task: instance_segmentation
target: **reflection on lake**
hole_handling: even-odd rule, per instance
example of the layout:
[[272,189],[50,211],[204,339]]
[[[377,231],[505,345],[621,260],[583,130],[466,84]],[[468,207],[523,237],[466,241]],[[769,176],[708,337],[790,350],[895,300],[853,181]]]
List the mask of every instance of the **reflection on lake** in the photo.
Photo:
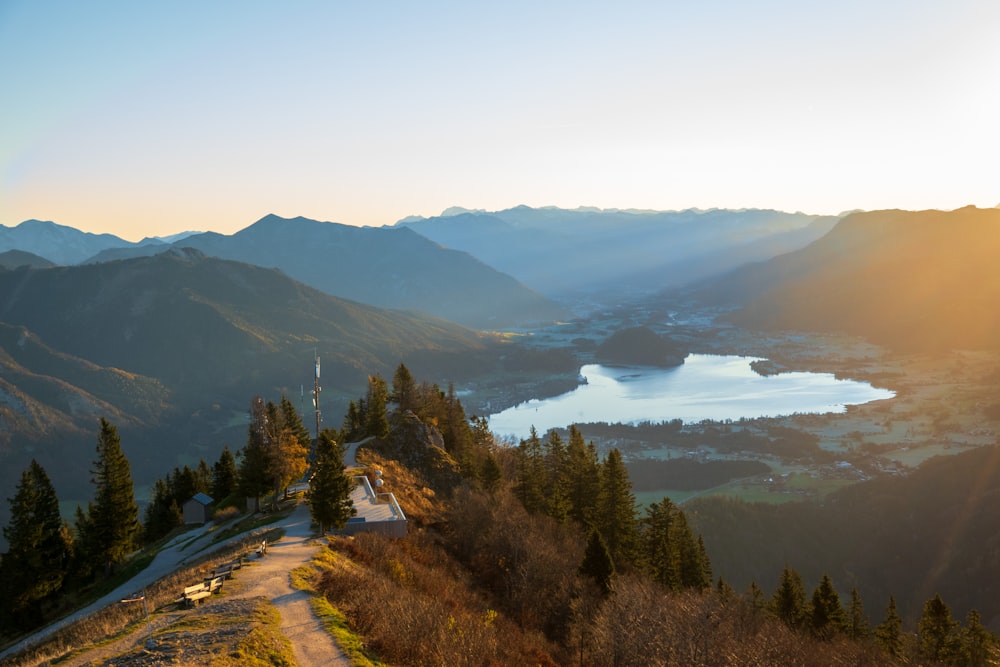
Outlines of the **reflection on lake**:
[[573,423],[602,422],[616,423],[659,422],[680,419],[688,423],[710,420],[717,421],[811,413],[841,413],[845,407],[893,397],[894,392],[851,380],[840,380],[827,373],[793,372],[764,376],[758,374],[749,366],[756,358],[735,356],[689,355],[682,366],[666,369],[650,367],[609,367],[595,364],[582,366],[580,373],[588,382],[563,395],[546,399],[535,399],[490,416],[490,428],[499,436],[527,437],[532,424],[541,435],[551,428],[564,428]]

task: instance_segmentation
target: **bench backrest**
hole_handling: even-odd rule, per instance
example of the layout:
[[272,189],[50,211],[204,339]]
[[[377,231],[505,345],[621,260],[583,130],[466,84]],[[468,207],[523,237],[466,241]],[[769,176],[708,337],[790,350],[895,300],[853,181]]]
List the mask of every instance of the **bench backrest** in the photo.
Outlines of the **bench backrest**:
[[185,596],[204,591],[206,587],[204,583],[200,583],[189,587],[185,587],[184,592]]

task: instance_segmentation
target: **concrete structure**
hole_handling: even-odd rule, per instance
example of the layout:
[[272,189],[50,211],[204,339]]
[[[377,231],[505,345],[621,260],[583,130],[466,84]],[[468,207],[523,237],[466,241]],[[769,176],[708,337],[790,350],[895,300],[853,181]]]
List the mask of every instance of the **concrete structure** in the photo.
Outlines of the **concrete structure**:
[[182,510],[184,523],[187,524],[201,524],[206,523],[211,519],[212,511],[211,507],[214,503],[214,499],[203,493],[197,493],[190,499],[184,503]]
[[365,475],[356,475],[356,487],[351,491],[351,498],[357,513],[339,533],[349,535],[365,532],[378,532],[391,537],[406,537],[408,528],[407,520],[393,494],[389,493],[376,493]]

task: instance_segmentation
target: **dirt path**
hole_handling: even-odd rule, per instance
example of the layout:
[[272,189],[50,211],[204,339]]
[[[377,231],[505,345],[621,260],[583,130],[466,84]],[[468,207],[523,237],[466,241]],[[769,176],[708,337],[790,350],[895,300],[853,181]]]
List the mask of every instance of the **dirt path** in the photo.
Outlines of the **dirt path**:
[[[285,537],[268,547],[266,556],[255,560],[236,574],[235,585],[230,587],[221,599],[214,596],[204,603],[207,610],[214,604],[226,604],[241,599],[265,597],[275,605],[281,616],[280,630],[292,643],[296,661],[299,667],[339,666],[347,667],[351,664],[312,612],[309,593],[294,589],[291,584],[290,571],[309,562],[321,545],[312,535],[309,509],[305,503],[299,503],[291,514],[273,526],[285,528]],[[112,659],[145,644],[149,636],[145,625],[128,636],[108,644],[94,647],[60,664],[66,667],[80,667],[106,664]],[[154,634],[191,613],[185,610],[154,613],[150,618]],[[162,576],[170,571],[170,565],[176,566],[183,558],[167,555],[158,566],[147,573],[147,577]],[[133,590],[138,586],[134,579],[124,587]],[[117,591],[108,597],[116,600],[123,596]],[[86,612],[81,610],[75,617]]]
[[308,563],[321,545],[312,538],[308,506],[301,502],[292,514],[278,525],[285,527],[286,534],[280,541],[268,548],[266,556],[240,572],[239,578],[246,581],[237,597],[264,596],[272,601],[281,615],[281,630],[293,644],[296,661],[300,667],[317,667],[332,665],[348,667],[352,664],[343,654],[317,618],[313,615],[309,600],[311,594],[294,589],[291,585],[289,573],[298,566]]

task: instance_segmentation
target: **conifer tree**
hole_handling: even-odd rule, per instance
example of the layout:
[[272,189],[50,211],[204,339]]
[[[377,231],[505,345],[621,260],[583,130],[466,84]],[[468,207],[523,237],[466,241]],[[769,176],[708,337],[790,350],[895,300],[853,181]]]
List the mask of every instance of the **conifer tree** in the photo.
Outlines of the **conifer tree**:
[[589,525],[593,518],[600,486],[600,464],[596,450],[592,443],[588,446],[579,430],[575,426],[571,426],[566,455],[567,459],[567,472],[566,476],[567,494],[570,506],[570,516],[582,525]]
[[367,434],[383,439],[389,435],[389,425],[387,411],[388,390],[385,380],[379,375],[369,376],[369,385],[366,403],[367,411],[367,419],[365,425]]
[[767,609],[768,605],[767,599],[764,592],[756,582],[757,581],[751,581],[746,594],[746,597],[754,609],[761,611]]
[[772,597],[770,607],[772,612],[781,620],[791,627],[796,628],[802,627],[807,615],[805,592],[801,577],[798,572],[786,564],[783,569],[778,587]]
[[317,446],[315,469],[310,482],[310,488],[307,493],[307,500],[313,520],[318,524],[321,534],[330,529],[342,529],[350,517],[357,514],[350,496],[354,483],[345,472],[344,455],[344,447],[335,441],[331,430],[323,430],[320,435]]
[[236,490],[238,475],[235,458],[227,445],[225,445],[218,460],[213,465],[210,492],[211,497],[218,502],[223,500],[229,496]]
[[343,421],[341,430],[342,436],[346,442],[353,442],[359,439],[362,435],[364,431],[364,417],[363,412],[355,401],[351,400],[348,406],[347,412]]
[[544,460],[547,480],[546,499],[546,514],[561,523],[565,522],[569,516],[571,507],[568,491],[569,486],[568,465],[568,458],[566,448],[556,430],[550,430],[544,444]]
[[966,667],[985,667],[991,664],[991,656],[995,650],[996,638],[982,624],[978,610],[972,608],[966,616],[966,625],[960,634],[958,663]]
[[418,412],[417,401],[417,390],[415,381],[409,369],[401,362],[393,375],[391,399],[397,404],[399,412],[404,412],[408,410]]
[[479,484],[482,489],[486,491],[493,491],[498,487],[502,477],[502,471],[500,465],[495,456],[492,452],[487,451],[483,457],[478,476]]
[[850,638],[857,640],[867,639],[870,634],[868,620],[865,614],[862,602],[860,596],[856,587],[852,587],[851,594],[851,599],[848,611],[847,628],[847,633]]
[[95,552],[91,555],[110,572],[135,548],[139,534],[138,507],[135,500],[130,464],[122,451],[116,427],[101,417],[97,452],[98,456],[94,463],[93,482],[96,486],[94,502],[89,514],[89,528]]
[[633,561],[636,554],[638,536],[635,499],[630,480],[619,450],[614,447],[606,457],[601,469],[600,486],[594,520],[594,526],[602,533],[615,565]]
[[291,401],[283,394],[279,405],[281,417],[281,424],[282,428],[290,430],[298,442],[300,446],[308,452],[311,448],[312,444],[312,438],[301,417]]
[[528,439],[521,440],[518,450],[518,476],[515,491],[522,504],[529,513],[543,513],[546,508],[546,486],[547,482],[541,445],[536,429],[532,425]]
[[589,535],[584,557],[579,568],[579,573],[593,580],[605,596],[610,593],[612,585],[612,579],[615,573],[614,561],[599,531],[592,529]]
[[875,641],[893,657],[901,657],[903,652],[903,639],[902,620],[898,613],[894,597],[890,596],[883,621],[874,628]]
[[680,551],[673,538],[675,534],[674,523],[677,512],[676,506],[666,497],[659,502],[652,502],[647,508],[647,515],[640,520],[642,553],[643,561],[653,580],[663,586],[675,591],[681,589],[681,576]]
[[181,510],[167,481],[162,479],[157,479],[154,484],[149,505],[147,505],[143,525],[146,542],[158,539],[167,534],[174,528],[183,524],[183,518]]
[[700,590],[706,590],[712,586],[712,575],[710,563],[702,540],[700,536],[696,538],[691,530],[684,513],[678,510],[673,526],[674,533],[673,540],[677,546],[680,558],[680,565],[681,585],[686,588],[692,588]]
[[946,662],[957,656],[959,643],[957,631],[958,623],[952,618],[950,610],[938,594],[935,597],[927,601],[924,606],[922,615],[918,623],[919,647],[919,655],[925,659],[937,662]]
[[33,459],[27,469],[23,471],[14,496],[8,499],[10,506],[10,522],[2,531],[8,542],[8,549],[0,561],[0,591],[3,597],[2,613],[9,616],[9,622],[23,629],[34,627],[42,621],[41,603],[60,589],[69,569],[71,550],[71,539],[67,528],[60,516],[56,492],[44,468]]
[[846,617],[837,593],[829,576],[824,573],[819,584],[813,593],[810,615],[810,626],[814,634],[823,639],[828,639],[838,632],[844,631],[846,627]]
[[270,470],[270,452],[271,446],[268,422],[267,406],[260,396],[256,396],[251,400],[250,419],[246,446],[241,450],[238,480],[238,490],[245,497],[255,499],[258,505],[260,497],[270,490],[273,477]]

